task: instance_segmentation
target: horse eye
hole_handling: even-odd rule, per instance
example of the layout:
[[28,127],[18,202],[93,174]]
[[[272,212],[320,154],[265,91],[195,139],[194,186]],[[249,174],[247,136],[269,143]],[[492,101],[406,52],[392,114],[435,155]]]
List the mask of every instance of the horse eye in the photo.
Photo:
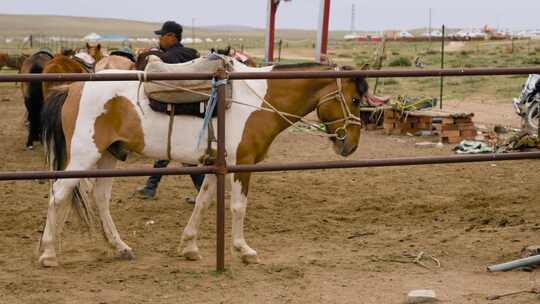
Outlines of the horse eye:
[[359,105],[360,103],[360,99],[359,99],[355,97],[355,98],[352,99],[352,103],[355,105]]

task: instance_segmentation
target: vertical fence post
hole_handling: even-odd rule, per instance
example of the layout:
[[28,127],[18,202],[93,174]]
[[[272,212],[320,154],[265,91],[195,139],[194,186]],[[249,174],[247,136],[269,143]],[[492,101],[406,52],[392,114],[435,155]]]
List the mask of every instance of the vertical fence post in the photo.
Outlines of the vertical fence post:
[[[441,69],[444,69],[445,62],[444,64],[445,56],[445,25],[443,25],[442,28],[442,36],[441,55]],[[440,107],[441,111],[443,107],[443,102],[444,82],[444,78],[445,77],[441,76],[440,81]]]
[[[217,225],[216,258],[216,271],[221,272],[225,270],[225,235],[225,179],[227,171],[226,163],[225,138],[225,122],[226,100],[226,86],[221,85],[217,87],[218,99],[218,124],[217,139],[218,143],[217,148],[216,173],[217,179],[217,219],[216,221]],[[217,81],[226,79],[226,73],[224,69],[219,69],[216,74]]]

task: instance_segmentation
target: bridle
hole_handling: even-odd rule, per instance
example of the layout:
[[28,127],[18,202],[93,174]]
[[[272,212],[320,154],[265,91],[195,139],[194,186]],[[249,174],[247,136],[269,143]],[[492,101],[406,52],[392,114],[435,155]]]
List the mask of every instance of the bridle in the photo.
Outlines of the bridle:
[[[321,122],[327,127],[331,125],[344,122],[344,124],[340,127],[335,130],[335,138],[342,141],[347,137],[347,133],[346,128],[350,125],[357,125],[362,127],[362,122],[360,118],[352,114],[344,96],[343,91],[342,82],[341,78],[336,78],[337,90],[336,90],[325,95],[320,99],[316,107],[318,116],[320,117],[320,108],[322,105],[335,100],[339,102],[342,111],[343,117],[339,119],[331,121]],[[336,71],[339,71],[339,68],[336,68]]]

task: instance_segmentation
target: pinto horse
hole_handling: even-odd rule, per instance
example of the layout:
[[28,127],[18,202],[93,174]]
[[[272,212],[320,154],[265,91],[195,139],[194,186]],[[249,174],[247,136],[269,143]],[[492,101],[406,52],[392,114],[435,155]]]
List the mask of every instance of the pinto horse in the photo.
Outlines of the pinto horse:
[[[45,120],[43,137],[52,169],[65,171],[114,168],[117,161],[107,149],[113,145],[120,143],[125,149],[155,159],[166,159],[169,118],[167,114],[155,112],[150,108],[148,99],[137,81],[73,83],[65,92],[57,92],[45,103],[44,114],[52,119]],[[361,102],[368,91],[367,83],[363,77],[354,79],[235,80],[232,87],[232,103],[226,115],[226,147],[228,164],[254,164],[262,161],[276,136],[309,113],[316,111],[320,122],[324,123],[336,153],[346,157],[357,149],[361,128],[359,116]],[[55,247],[57,231],[61,231],[65,218],[72,208],[77,208],[79,215],[88,215],[89,200],[80,194],[79,186],[81,179],[57,179],[51,186],[46,223],[40,244],[39,264],[48,268],[58,265]],[[227,175],[231,186],[232,244],[240,253],[245,263],[258,262],[257,252],[248,245],[244,237],[244,222],[251,173],[237,173]],[[203,118],[182,115],[174,117],[170,156],[183,163],[197,164],[206,151],[206,147],[198,147],[198,136],[203,125]],[[197,243],[201,221],[216,192],[216,176],[211,174],[205,177],[203,185],[196,199],[196,205],[181,238],[181,255],[190,260],[200,259]],[[92,190],[93,200],[96,204],[104,233],[111,246],[124,258],[130,259],[134,257],[132,249],[121,239],[110,214],[110,202],[113,178],[98,178]],[[230,60],[230,70],[237,72],[305,71],[321,71],[336,70],[333,66],[314,64],[289,65],[258,68],[250,68],[235,60]],[[202,142],[206,142],[206,132],[202,132]],[[105,71],[101,73],[117,73],[120,71]],[[218,122],[213,119],[214,129]]]

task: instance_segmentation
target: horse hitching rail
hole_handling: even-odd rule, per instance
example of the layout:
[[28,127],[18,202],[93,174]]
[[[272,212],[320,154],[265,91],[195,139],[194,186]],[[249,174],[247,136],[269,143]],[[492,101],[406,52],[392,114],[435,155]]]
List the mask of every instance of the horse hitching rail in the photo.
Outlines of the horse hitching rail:
[[[225,86],[218,86],[218,153],[216,165],[191,168],[92,170],[84,171],[44,171],[0,172],[0,181],[9,180],[54,179],[63,178],[144,176],[153,175],[181,175],[197,173],[213,173],[217,175],[217,240],[216,267],[218,271],[223,271],[225,267],[224,259],[225,243],[224,239],[225,191],[225,177],[226,173],[243,172],[260,172],[323,169],[421,165],[497,161],[536,159],[540,159],[540,152],[449,156],[361,160],[274,164],[238,165],[226,166],[225,139],[225,103],[220,101],[225,99]],[[145,73],[85,74],[54,74],[38,75],[34,74],[0,75],[0,82],[49,81],[118,81],[165,80],[203,80],[215,78],[219,80],[224,79],[305,79],[328,78],[373,77],[385,78],[394,77],[427,77],[450,76],[485,76],[527,74],[540,74],[540,68],[488,68],[466,69],[409,70],[355,71],[299,72],[266,72],[248,73],[242,72],[226,73],[220,70],[217,74],[199,73]]]

